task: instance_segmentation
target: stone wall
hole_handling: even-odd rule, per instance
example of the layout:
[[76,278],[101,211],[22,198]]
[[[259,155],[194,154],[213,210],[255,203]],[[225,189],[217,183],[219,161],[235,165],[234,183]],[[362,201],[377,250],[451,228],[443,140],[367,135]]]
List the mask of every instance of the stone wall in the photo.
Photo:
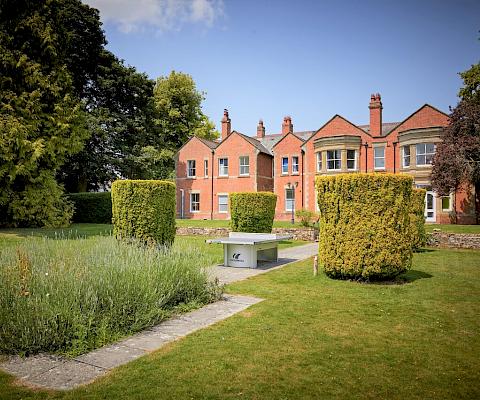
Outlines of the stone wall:
[[461,234],[457,233],[437,232],[433,232],[428,235],[427,242],[428,246],[438,247],[459,248],[476,249],[480,249],[480,234]]
[[[272,233],[280,234],[285,235],[292,235],[294,240],[315,241],[318,237],[318,229],[310,228],[273,228]],[[228,228],[218,228],[196,227],[177,227],[176,231],[177,235],[192,235],[213,236],[217,237],[228,236],[230,229]]]

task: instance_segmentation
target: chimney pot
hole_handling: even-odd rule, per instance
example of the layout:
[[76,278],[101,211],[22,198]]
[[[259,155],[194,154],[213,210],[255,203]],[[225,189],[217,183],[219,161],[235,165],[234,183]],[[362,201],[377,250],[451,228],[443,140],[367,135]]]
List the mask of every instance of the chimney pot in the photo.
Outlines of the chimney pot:
[[373,136],[382,136],[382,111],[383,107],[381,101],[381,97],[379,93],[371,94],[371,100],[369,105],[370,113],[370,134]]
[[265,135],[265,128],[263,124],[263,120],[261,118],[257,126],[257,138],[263,138]]
[[293,133],[293,126],[292,121],[290,116],[285,116],[282,125],[282,134],[284,135],[288,133]]
[[223,117],[221,121],[222,128],[222,132],[221,137],[222,141],[226,139],[231,132],[231,121],[229,117],[229,114],[228,109],[225,108]]

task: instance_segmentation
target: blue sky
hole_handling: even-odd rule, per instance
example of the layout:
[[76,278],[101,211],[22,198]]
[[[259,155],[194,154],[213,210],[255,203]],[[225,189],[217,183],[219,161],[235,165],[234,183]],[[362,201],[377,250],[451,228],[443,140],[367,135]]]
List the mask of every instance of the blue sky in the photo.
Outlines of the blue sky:
[[357,124],[368,124],[369,113],[368,104],[371,92],[381,92],[384,122],[400,121],[426,102],[446,112],[457,103],[457,94],[462,82],[457,73],[480,61],[480,2],[471,0],[438,1],[366,1],[168,0],[83,0],[100,10],[110,51],[152,78],[168,74],[172,69],[192,75],[199,90],[205,91],[204,112],[218,125],[225,107],[229,109],[233,129],[249,135],[255,135],[258,119],[263,118],[267,133],[279,133],[283,116],[291,114],[295,131],[317,129],[337,113]]

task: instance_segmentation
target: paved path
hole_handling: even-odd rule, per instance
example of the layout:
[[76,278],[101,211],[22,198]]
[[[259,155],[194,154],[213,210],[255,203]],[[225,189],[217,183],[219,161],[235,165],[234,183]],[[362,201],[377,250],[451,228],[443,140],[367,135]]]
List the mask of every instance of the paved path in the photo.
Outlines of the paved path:
[[274,269],[280,268],[288,264],[311,257],[318,254],[318,243],[315,242],[304,245],[287,248],[279,251],[279,258],[277,262],[260,263],[258,268],[254,269],[248,268],[239,268],[216,266],[212,271],[212,276],[218,278],[220,283],[228,284],[237,281],[246,279],[250,277],[265,273]]
[[[158,349],[168,343],[227,318],[263,300],[258,298],[234,295],[224,295],[222,300],[199,309],[168,320],[119,342],[101,348],[73,359],[67,359],[62,357],[44,354],[23,358],[16,356],[0,363],[0,368],[20,379],[23,383],[33,386],[58,390],[67,390],[90,382],[110,370]],[[309,244],[285,249],[279,252],[279,262],[262,264],[256,269],[223,267],[218,265],[212,269],[212,276],[218,278],[221,283],[228,283],[244,279],[276,269],[293,262],[308,258],[317,253],[318,243]]]

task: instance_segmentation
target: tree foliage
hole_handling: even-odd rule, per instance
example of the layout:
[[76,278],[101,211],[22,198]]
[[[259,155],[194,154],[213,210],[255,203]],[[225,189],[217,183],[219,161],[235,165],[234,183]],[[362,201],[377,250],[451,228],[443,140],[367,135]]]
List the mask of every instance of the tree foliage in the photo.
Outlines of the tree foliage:
[[459,103],[452,111],[450,115],[450,121],[442,136],[442,142],[438,146],[433,162],[432,177],[432,187],[441,195],[447,195],[457,189],[463,184],[474,184],[478,204],[480,193],[480,70],[480,64],[476,64],[466,71],[460,74],[464,80],[464,84],[459,93],[461,99]]
[[154,99],[156,111],[156,119],[157,125],[160,129],[166,143],[177,150],[180,147],[189,139],[194,135],[212,140],[218,137],[218,132],[215,131],[214,124],[203,113],[201,107],[201,103],[204,99],[204,93],[197,90],[195,83],[190,75],[178,72],[172,71],[169,76],[158,78],[154,89]]
[[68,155],[79,151],[88,135],[85,125],[85,113],[80,99],[73,95],[73,81],[60,51],[61,40],[53,19],[49,17],[46,1],[1,2],[0,23],[0,130],[3,134],[0,138],[0,225],[14,225],[55,226],[68,223],[72,210],[71,204],[63,197],[63,190],[55,180],[55,174]]
[[480,68],[480,64],[476,64],[466,71],[460,74],[464,80],[464,84],[459,93],[461,99],[458,105],[452,110],[448,127],[444,130],[442,143],[438,146],[434,160],[432,181],[435,188],[440,194],[446,195],[459,186],[462,182],[476,183],[480,182]]

